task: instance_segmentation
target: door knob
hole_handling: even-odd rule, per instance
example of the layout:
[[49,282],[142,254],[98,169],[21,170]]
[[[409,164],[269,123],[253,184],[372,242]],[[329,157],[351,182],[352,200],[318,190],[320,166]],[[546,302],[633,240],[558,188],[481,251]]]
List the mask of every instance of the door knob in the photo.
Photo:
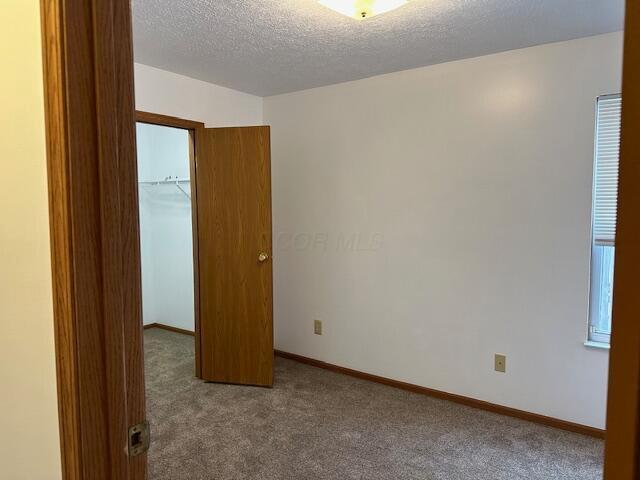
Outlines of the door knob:
[[266,261],[269,257],[267,253],[261,252],[258,257],[258,261],[261,262],[261,263]]

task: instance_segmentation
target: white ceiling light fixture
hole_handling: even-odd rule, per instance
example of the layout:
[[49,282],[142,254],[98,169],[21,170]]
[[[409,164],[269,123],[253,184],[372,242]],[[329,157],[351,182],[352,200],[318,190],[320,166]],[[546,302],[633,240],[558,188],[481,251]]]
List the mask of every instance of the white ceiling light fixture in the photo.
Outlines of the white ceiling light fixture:
[[406,4],[409,0],[319,0],[320,4],[344,15],[360,20],[366,19],[393,10]]

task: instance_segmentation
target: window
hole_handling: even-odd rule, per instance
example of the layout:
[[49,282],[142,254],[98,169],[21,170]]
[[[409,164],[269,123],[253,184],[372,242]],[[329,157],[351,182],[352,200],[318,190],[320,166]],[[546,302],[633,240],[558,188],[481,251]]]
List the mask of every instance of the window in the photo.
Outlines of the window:
[[598,98],[597,105],[593,202],[592,235],[591,287],[590,292],[589,341],[608,344],[610,340],[612,311],[613,281],[613,269],[614,265],[616,224],[621,111],[621,95],[606,95]]

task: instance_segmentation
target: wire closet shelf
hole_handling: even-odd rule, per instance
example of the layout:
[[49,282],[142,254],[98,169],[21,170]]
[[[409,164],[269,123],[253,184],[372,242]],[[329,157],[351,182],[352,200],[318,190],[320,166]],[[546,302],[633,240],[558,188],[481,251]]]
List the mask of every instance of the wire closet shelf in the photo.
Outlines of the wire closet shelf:
[[163,180],[151,181],[142,181],[138,182],[139,185],[144,186],[153,186],[170,185],[174,186],[178,189],[189,199],[191,199],[190,193],[183,187],[186,185],[190,185],[190,180],[187,178],[167,177]]

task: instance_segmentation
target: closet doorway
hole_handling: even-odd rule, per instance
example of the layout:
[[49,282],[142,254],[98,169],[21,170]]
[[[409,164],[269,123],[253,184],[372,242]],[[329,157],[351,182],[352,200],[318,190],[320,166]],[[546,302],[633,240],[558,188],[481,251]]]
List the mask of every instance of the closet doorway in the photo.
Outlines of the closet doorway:
[[146,329],[155,327],[195,336],[195,375],[204,381],[270,387],[273,382],[273,314],[271,200],[270,130],[267,126],[245,127],[205,128],[204,123],[138,111],[136,117],[142,273],[143,321]]
[[[204,128],[204,124],[142,112],[136,112],[136,123],[141,265],[143,323],[145,329],[157,328],[183,334],[196,336],[198,332],[198,271],[197,204],[193,180],[195,176],[195,130]],[[196,337],[195,346],[196,357],[195,364],[196,375],[199,376],[199,341]]]

